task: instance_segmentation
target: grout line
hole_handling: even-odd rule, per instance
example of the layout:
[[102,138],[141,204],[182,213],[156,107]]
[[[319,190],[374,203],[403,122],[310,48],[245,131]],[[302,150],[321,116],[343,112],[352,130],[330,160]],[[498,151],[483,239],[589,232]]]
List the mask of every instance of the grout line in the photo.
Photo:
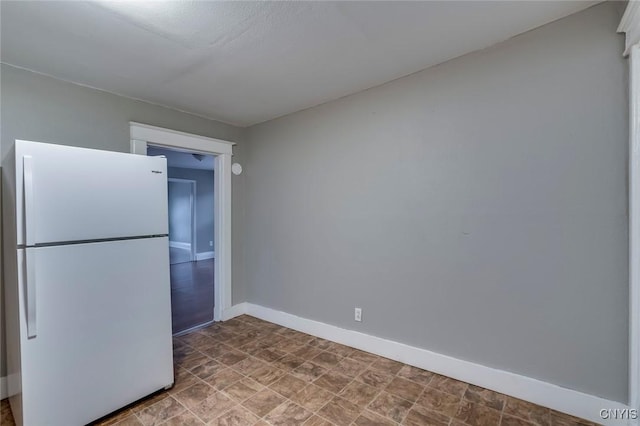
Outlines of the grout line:
[[[350,355],[356,352],[366,352],[324,339],[317,337],[295,330],[275,324],[278,327],[270,327],[263,329],[264,324],[274,324],[267,321],[261,320],[257,322],[246,321],[237,317],[227,322],[240,323],[238,327],[234,326],[220,331],[224,336],[223,340],[212,345],[206,345],[202,346],[196,339],[192,344],[187,343],[189,336],[197,335],[212,339],[216,339],[216,334],[209,334],[203,331],[208,328],[196,330],[192,333],[185,335],[175,337],[174,340],[194,351],[184,356],[187,357],[195,353],[202,355],[206,359],[196,365],[192,365],[189,370],[185,366],[177,365],[175,367],[183,370],[196,379],[194,383],[175,393],[178,393],[191,387],[197,383],[204,383],[225,396],[231,399],[234,403],[232,407],[219,414],[217,418],[237,407],[241,407],[268,423],[266,419],[273,411],[284,404],[290,403],[301,406],[294,401],[290,397],[286,397],[270,387],[277,382],[288,375],[299,378],[292,373],[305,363],[310,362],[321,367],[326,370],[319,376],[310,381],[305,380],[305,386],[293,394],[292,397],[302,390],[311,385],[318,386],[314,383],[326,374],[333,372],[352,379],[337,393],[321,387],[325,391],[332,395],[328,402],[314,411],[301,407],[306,411],[311,413],[307,422],[315,415],[333,424],[334,423],[319,412],[330,404],[337,396],[353,404],[351,401],[345,399],[341,394],[344,390],[355,382],[371,386],[358,379],[365,372],[369,370],[377,371],[381,373],[386,371],[375,368],[370,368],[380,359],[388,359],[383,357],[376,355],[373,361],[367,363],[351,358]],[[242,361],[229,365],[223,363],[206,352],[207,348],[219,347],[221,345],[228,348],[231,351],[235,351],[243,354],[248,359],[260,362],[283,373],[281,376],[265,385],[233,367]],[[413,402],[394,394],[389,394],[393,396],[412,403],[399,423],[383,414],[382,417],[396,424],[400,424],[417,405],[417,403],[428,389],[434,389],[449,395],[454,395],[442,389],[437,388],[432,385],[436,376],[440,376],[432,372],[431,378],[424,384],[415,381],[405,377],[399,376],[400,370],[407,364],[399,363],[403,365],[397,372],[392,375],[392,379],[382,387],[378,389],[368,403],[361,406],[357,406],[359,410],[357,416],[350,424],[353,425],[359,416],[365,412],[369,412],[377,415],[381,415],[369,409],[371,405],[387,388],[391,381],[397,378],[401,378],[417,384],[421,386],[422,390],[418,396]],[[210,360],[214,360],[215,362],[236,373],[243,378],[228,385],[221,389],[218,389],[206,382],[207,379],[219,373],[212,374],[203,379],[190,372]],[[272,361],[268,361],[257,357],[242,348],[252,345],[259,345],[261,341],[267,343],[267,339],[275,337],[276,335],[285,340],[285,343],[298,344],[293,350],[282,351],[284,355]],[[253,397],[256,393],[261,392],[266,389],[275,393],[284,399],[282,403],[278,405],[261,417],[245,407],[242,404]],[[248,379],[259,384],[262,388],[250,396],[239,401],[223,391],[244,379]],[[336,371],[338,364],[346,359],[350,359],[361,363],[365,367],[352,378]],[[262,333],[244,345],[234,346],[224,342],[239,336],[243,336],[252,331],[259,331]],[[329,367],[312,362],[313,359],[323,353],[328,353],[337,356],[339,359],[338,363]],[[286,369],[274,364],[288,356],[298,358],[304,362],[297,367],[290,369]],[[311,358],[299,357],[293,353],[306,347],[312,347],[321,351]],[[348,348],[353,350],[345,356],[331,351],[332,345],[337,345]],[[259,347],[248,348],[256,354],[268,349],[279,349],[273,346],[260,349]],[[319,340],[330,343],[323,348],[312,345],[315,340]],[[468,383],[465,387],[458,402],[458,410],[465,399],[464,396],[468,388]],[[310,336],[306,343],[299,344],[299,340],[295,340],[299,335]],[[506,400],[500,412],[500,419],[498,424],[502,423],[503,416],[506,405]],[[200,419],[196,414],[178,400],[174,398],[183,407],[197,418]],[[455,420],[455,415],[449,417],[449,426]],[[174,395],[167,393],[168,397]],[[454,381],[446,376],[441,376]],[[292,334],[295,337],[287,337]],[[136,413],[133,414],[139,419]],[[294,333],[289,333],[289,331],[294,331]],[[424,407],[430,410],[432,408]]]

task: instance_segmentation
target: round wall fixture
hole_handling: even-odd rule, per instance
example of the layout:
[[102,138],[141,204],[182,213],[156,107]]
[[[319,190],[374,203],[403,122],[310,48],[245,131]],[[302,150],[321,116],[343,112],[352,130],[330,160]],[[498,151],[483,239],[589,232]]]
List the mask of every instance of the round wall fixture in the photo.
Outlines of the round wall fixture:
[[231,170],[234,175],[240,175],[242,172],[242,166],[238,163],[233,163],[231,167]]

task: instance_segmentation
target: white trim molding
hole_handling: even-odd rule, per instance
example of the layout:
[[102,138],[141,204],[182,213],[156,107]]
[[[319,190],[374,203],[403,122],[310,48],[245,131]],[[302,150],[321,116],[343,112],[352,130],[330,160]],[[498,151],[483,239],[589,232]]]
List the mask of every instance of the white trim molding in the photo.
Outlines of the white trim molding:
[[169,241],[169,245],[170,247],[175,248],[191,251],[191,244],[183,242]]
[[624,56],[629,55],[632,47],[640,42],[640,1],[636,0],[630,0],[628,3],[620,23],[617,31],[625,33],[625,47]]
[[[232,306],[224,312],[223,321],[225,321],[233,318],[247,313],[248,308],[249,304],[245,302],[243,302]],[[254,306],[256,305],[251,305]]]
[[624,55],[629,57],[629,161],[628,165],[629,217],[629,385],[629,406],[640,410],[640,1],[630,0],[628,4],[617,31],[625,33],[625,46]]
[[234,142],[226,141],[163,128],[135,122],[130,122],[130,140],[153,141],[153,145],[164,146],[172,148],[182,148],[191,152],[198,151],[205,153],[215,152],[217,154],[232,154],[232,148],[235,144]]
[[249,303],[242,303],[232,307],[228,312],[234,316],[246,314],[318,337],[375,354],[505,394],[575,416],[590,420],[600,424],[621,426],[625,421],[600,418],[600,409],[624,410],[630,408],[622,403],[608,400],[514,373],[489,367],[416,347],[301,317],[269,308]]
[[147,155],[147,145],[166,147],[173,149],[213,155],[215,175],[214,184],[214,246],[216,250],[216,266],[214,270],[214,298],[216,302],[214,308],[214,321],[224,320],[227,315],[225,311],[231,308],[232,299],[231,272],[231,166],[232,148],[235,143],[176,131],[134,122],[130,122],[131,152],[142,155]]
[[629,50],[629,113],[629,182],[628,186],[629,194],[629,278],[630,282],[629,297],[630,320],[629,324],[629,344],[630,348],[629,363],[629,402],[631,406],[640,408],[640,45],[636,44]]
[[6,376],[2,376],[1,378],[0,376],[0,400],[8,397],[8,389],[7,382],[8,380]]
[[196,261],[211,259],[214,259],[215,257],[215,252],[213,251],[208,251],[206,252],[197,253],[196,256]]

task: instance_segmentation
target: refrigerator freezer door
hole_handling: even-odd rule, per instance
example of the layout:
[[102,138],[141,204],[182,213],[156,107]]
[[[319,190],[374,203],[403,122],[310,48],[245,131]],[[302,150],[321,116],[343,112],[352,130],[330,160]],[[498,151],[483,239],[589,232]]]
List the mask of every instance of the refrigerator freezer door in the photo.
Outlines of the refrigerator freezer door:
[[162,158],[25,141],[16,141],[15,149],[17,226],[17,245],[28,245],[154,235],[164,235],[168,234],[166,160]]
[[[34,425],[68,426],[86,424],[153,392],[173,383],[173,371],[168,254],[168,239],[164,237],[35,248],[28,260],[35,265],[34,292],[25,295],[24,284],[27,257],[24,249],[18,250],[20,291],[20,336],[22,351],[22,414],[25,426]],[[26,297],[36,297],[37,335],[32,339],[27,337]]]

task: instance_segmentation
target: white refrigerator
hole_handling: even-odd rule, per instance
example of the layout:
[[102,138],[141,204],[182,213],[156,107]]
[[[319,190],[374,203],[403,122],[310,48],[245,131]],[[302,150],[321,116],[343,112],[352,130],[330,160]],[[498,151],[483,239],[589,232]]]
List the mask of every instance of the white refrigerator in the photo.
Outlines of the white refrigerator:
[[149,394],[174,384],[173,372],[168,240],[166,159],[18,140],[3,164],[4,277],[7,338],[8,389],[12,411],[19,426],[70,426],[86,424]]

